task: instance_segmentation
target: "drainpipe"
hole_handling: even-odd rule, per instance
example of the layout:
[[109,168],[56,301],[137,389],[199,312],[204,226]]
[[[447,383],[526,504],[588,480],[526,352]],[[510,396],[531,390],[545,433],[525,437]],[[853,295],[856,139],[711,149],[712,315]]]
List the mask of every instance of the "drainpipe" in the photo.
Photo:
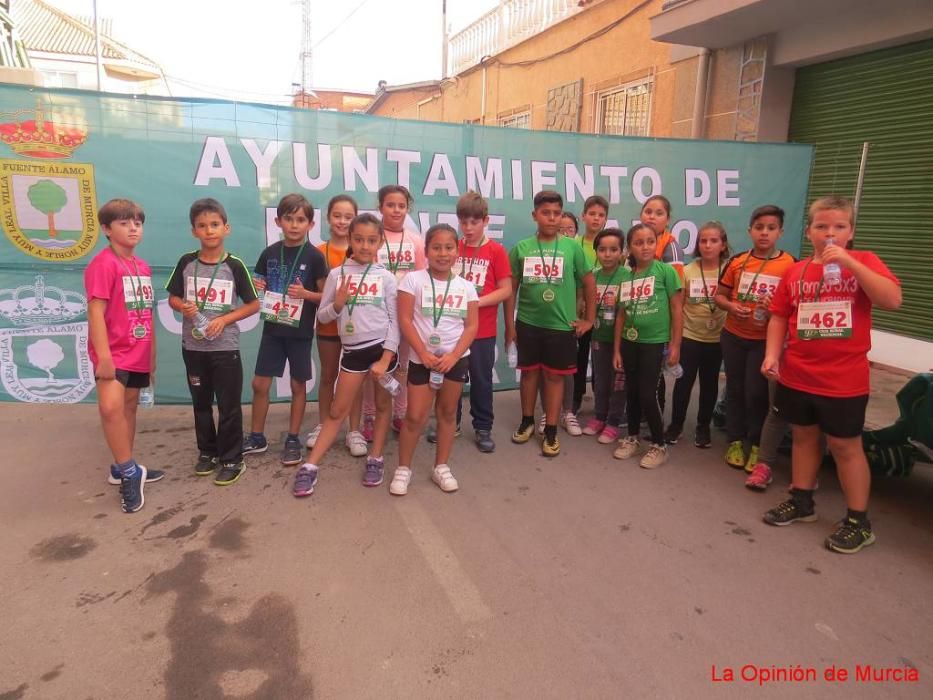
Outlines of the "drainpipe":
[[438,93],[422,100],[417,103],[417,117],[419,121],[421,118],[421,108],[422,106],[431,102],[436,99],[441,97],[440,93]]
[[481,113],[480,124],[485,124],[487,91],[487,68],[484,62],[482,73],[481,107]]
[[697,71],[696,86],[692,118],[691,139],[701,139],[705,131],[704,127],[706,98],[708,89],[709,67],[710,50],[707,48],[703,48],[700,53]]

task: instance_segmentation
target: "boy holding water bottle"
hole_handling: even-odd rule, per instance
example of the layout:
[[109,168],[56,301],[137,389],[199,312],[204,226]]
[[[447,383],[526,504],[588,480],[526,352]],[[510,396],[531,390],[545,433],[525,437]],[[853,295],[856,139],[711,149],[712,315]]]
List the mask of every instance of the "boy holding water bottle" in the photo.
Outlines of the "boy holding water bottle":
[[[226,210],[216,199],[207,198],[194,201],[189,212],[192,234],[200,243],[200,249],[181,256],[166,286],[170,308],[182,314],[182,353],[193,407],[198,454],[194,469],[197,476],[208,476],[216,472],[214,484],[229,485],[237,481],[245,469],[242,457],[242,414],[241,403],[243,372],[239,349],[239,330],[237,322],[259,311],[259,301],[247,267],[242,260],[226,252],[225,241],[230,231]],[[216,395],[219,421],[214,422],[213,406]]]
[[823,435],[834,458],[847,505],[847,514],[824,543],[832,552],[854,553],[876,541],[867,512],[871,476],[863,449],[861,436],[870,390],[868,352],[871,342],[871,307],[894,310],[901,306],[902,296],[899,281],[872,251],[846,250],[853,233],[853,207],[850,201],[837,195],[817,199],[809,209],[807,235],[814,247],[813,256],[792,266],[781,279],[771,304],[765,356],[761,368],[766,377],[778,379],[773,408],[792,425],[793,437],[791,498],[765,513],[764,522],[777,526],[816,521],[813,494],[823,454],[821,439]]
[[306,384],[312,375],[311,349],[317,308],[328,272],[324,255],[307,240],[313,223],[314,211],[312,205],[303,195],[292,193],[282,198],[278,204],[275,222],[282,230],[283,240],[272,244],[262,252],[254,270],[257,289],[262,292],[260,315],[264,323],[252,386],[253,393],[251,431],[243,440],[243,455],[265,452],[269,448],[264,432],[269,403],[269,394],[273,377],[283,377],[287,361],[289,368],[291,396],[289,426],[281,457],[282,465],[296,465],[302,462],[302,450],[298,436],[306,405]]

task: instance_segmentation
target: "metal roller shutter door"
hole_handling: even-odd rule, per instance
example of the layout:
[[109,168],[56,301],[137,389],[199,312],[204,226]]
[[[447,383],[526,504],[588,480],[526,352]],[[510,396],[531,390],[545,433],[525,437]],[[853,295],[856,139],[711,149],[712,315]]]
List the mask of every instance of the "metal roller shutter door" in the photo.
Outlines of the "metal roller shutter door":
[[933,280],[933,39],[802,68],[797,70],[789,140],[816,145],[809,192],[810,200],[832,193],[854,197],[863,142],[870,143],[854,247],[872,250],[884,259],[902,282],[905,303],[898,312],[875,311],[874,327],[909,336],[933,340],[933,301],[930,291]]

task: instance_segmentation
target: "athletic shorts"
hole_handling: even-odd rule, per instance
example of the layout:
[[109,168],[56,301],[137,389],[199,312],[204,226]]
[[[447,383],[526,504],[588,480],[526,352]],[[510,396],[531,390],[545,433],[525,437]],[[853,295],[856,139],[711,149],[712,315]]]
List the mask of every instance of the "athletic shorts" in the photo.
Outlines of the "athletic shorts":
[[[429,384],[430,370],[425,366],[419,363],[410,362],[408,366],[408,383],[417,386],[425,385]],[[467,382],[469,365],[469,355],[457,361],[450,371],[444,375],[445,380],[463,383]]]
[[306,382],[312,378],[312,363],[311,358],[312,338],[293,338],[263,334],[261,340],[256,362],[255,371],[256,376],[271,377],[283,377],[286,361],[288,362],[290,378],[299,382]]
[[828,397],[797,390],[778,383],[774,398],[774,409],[778,416],[792,425],[805,426],[818,425],[821,431],[827,435],[840,438],[849,438],[858,437],[862,434],[869,395],[850,397]]
[[125,388],[140,389],[150,386],[150,374],[148,373],[123,370],[117,369],[115,372],[115,379],[122,384]]
[[518,368],[522,370],[544,369],[555,374],[574,374],[576,370],[577,352],[577,339],[574,330],[561,331],[534,326],[518,320],[516,324],[518,359]]
[[[381,360],[384,350],[382,342],[360,348],[350,348],[343,346],[339,365],[341,371],[352,373],[367,373],[373,364]],[[387,369],[387,373],[394,372],[398,365],[397,354],[392,360]]]

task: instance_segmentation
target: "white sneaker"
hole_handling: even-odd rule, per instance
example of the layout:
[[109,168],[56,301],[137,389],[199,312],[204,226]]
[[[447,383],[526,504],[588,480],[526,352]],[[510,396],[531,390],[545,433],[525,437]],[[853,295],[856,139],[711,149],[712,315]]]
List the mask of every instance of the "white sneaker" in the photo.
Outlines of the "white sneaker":
[[662,445],[652,444],[640,462],[640,467],[647,469],[653,469],[666,463],[668,456],[666,447]]
[[390,494],[401,496],[407,494],[409,484],[411,477],[411,470],[406,467],[398,467],[395,471],[389,487]]
[[318,424],[308,435],[306,442],[306,448],[312,448],[314,447],[322,429],[322,424]]
[[614,459],[627,459],[637,454],[640,448],[640,444],[638,438],[633,436],[628,436],[619,441],[619,444],[613,454]]
[[560,421],[561,425],[570,436],[581,436],[583,432],[576,416],[572,411],[567,411],[562,414]]
[[366,440],[360,431],[351,431],[347,433],[345,443],[351,455],[355,457],[363,457],[367,455],[368,449],[368,445]]
[[432,479],[440,488],[443,492],[453,492],[459,489],[458,483],[451,473],[449,466],[445,464],[435,466],[433,472]]
[[540,436],[544,435],[546,424],[546,415],[542,414],[539,419],[537,426],[536,433]]

